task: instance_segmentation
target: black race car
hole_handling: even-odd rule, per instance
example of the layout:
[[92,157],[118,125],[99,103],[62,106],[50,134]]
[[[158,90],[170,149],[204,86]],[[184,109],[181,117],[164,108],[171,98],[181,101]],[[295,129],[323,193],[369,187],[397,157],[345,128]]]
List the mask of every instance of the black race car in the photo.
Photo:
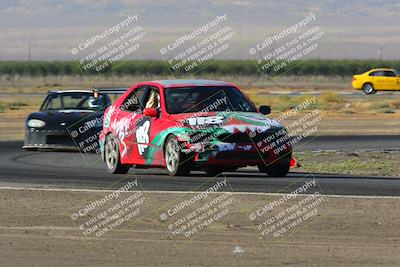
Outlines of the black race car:
[[49,91],[39,111],[29,114],[26,120],[25,127],[25,140],[23,148],[28,150],[47,149],[78,149],[86,153],[93,152],[97,149],[98,137],[102,129],[103,115],[105,109],[112,103],[112,99],[125,92],[128,88],[109,88],[95,89],[94,87],[93,91],[85,90]]

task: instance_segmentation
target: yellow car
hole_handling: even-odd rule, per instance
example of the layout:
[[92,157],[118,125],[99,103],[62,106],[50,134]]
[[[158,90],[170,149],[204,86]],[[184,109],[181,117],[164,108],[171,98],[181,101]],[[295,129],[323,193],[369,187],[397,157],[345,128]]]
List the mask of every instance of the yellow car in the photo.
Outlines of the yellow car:
[[384,68],[380,68],[378,69],[373,69],[361,74],[354,75],[352,81],[352,85],[354,89],[361,90],[366,94],[374,94],[378,91],[400,90],[400,73],[394,69]]

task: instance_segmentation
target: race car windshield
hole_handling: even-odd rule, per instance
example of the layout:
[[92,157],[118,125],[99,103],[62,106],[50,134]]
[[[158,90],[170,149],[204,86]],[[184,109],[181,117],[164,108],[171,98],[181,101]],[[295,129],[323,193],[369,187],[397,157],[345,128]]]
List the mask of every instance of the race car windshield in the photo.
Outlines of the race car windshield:
[[233,87],[196,87],[174,88],[165,88],[166,106],[168,113],[172,114],[185,113],[201,112],[228,111],[256,112],[255,106],[237,89]]
[[73,92],[75,93],[66,93],[52,94],[48,96],[42,106],[41,110],[64,110],[68,109],[85,110],[104,110],[107,104],[107,100],[105,96],[101,94],[97,99],[90,93],[79,93]]

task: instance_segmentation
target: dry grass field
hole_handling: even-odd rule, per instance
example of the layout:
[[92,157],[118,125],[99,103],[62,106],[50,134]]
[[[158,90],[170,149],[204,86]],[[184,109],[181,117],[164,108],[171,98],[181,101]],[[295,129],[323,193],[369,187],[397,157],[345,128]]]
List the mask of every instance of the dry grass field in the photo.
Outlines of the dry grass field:
[[149,75],[127,76],[39,76],[35,77],[27,76],[8,76],[6,75],[0,76],[0,92],[5,93],[44,93],[51,89],[89,89],[95,86],[101,87],[114,86],[129,86],[138,82],[143,81],[169,79],[209,79],[226,81],[230,81],[235,83],[244,89],[256,88],[263,89],[268,89],[268,91],[283,90],[333,90],[346,90],[350,88],[351,77],[304,76],[280,76],[272,78],[264,78],[258,75],[250,76],[243,76],[239,75],[235,76],[208,75],[204,76],[189,76],[181,77]]
[[[310,92],[322,92],[316,97],[316,103],[308,107],[303,113],[317,108],[324,112],[324,119],[321,123],[318,134],[398,134],[400,127],[400,98],[396,95],[387,95],[387,97],[347,97],[340,94],[342,92],[353,92],[349,87],[348,78],[338,77],[322,77],[317,76],[305,77],[297,76],[277,77],[273,80],[267,81],[258,76],[219,77],[207,76],[202,78],[233,81],[241,87],[257,105],[270,105],[273,111],[270,117],[279,117],[282,113],[291,109],[313,97]],[[0,76],[0,140],[16,140],[23,139],[24,118],[30,113],[39,109],[44,95],[48,90],[75,89],[89,89],[94,86],[104,87],[111,86],[128,86],[139,81],[163,79],[171,79],[175,77],[160,77],[149,75],[136,77],[124,76],[120,77],[114,76],[93,77],[89,76],[64,76],[32,77],[18,76],[12,77]],[[306,94],[297,96],[273,95],[267,93],[282,92],[292,92],[301,91]],[[288,120],[296,120],[296,115]],[[198,77],[184,77],[188,78],[200,78]]]

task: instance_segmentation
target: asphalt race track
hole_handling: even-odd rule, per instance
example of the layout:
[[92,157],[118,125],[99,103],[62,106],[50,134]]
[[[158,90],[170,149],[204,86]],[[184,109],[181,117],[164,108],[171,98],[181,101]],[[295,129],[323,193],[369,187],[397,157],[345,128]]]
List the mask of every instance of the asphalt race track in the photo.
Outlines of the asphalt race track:
[[350,151],[359,150],[388,150],[393,149],[400,150],[400,136],[394,135],[363,135],[357,136],[351,135],[353,136],[310,136],[303,139],[295,149],[297,151],[307,151],[330,150],[346,150]]
[[[104,164],[99,159],[97,155],[82,155],[76,152],[32,152],[21,150],[22,142],[16,141],[0,142],[0,186],[5,187],[71,188],[76,189],[111,189],[118,188],[124,181],[118,182],[122,179],[137,177],[144,190],[169,191],[196,191],[204,189],[212,182],[203,172],[192,172],[191,177],[169,177],[163,169],[131,169],[128,175],[111,175],[106,172]],[[389,196],[400,196],[400,178],[376,177],[361,177],[337,175],[329,175],[293,172],[285,178],[268,177],[250,169],[241,169],[236,172],[223,173],[233,190],[237,192],[263,192],[274,193],[291,191],[284,188],[303,177],[311,178],[315,177],[324,193],[331,195]],[[324,137],[310,138],[300,145],[298,150],[365,149],[400,149],[400,136],[384,136],[332,137],[326,136]]]

